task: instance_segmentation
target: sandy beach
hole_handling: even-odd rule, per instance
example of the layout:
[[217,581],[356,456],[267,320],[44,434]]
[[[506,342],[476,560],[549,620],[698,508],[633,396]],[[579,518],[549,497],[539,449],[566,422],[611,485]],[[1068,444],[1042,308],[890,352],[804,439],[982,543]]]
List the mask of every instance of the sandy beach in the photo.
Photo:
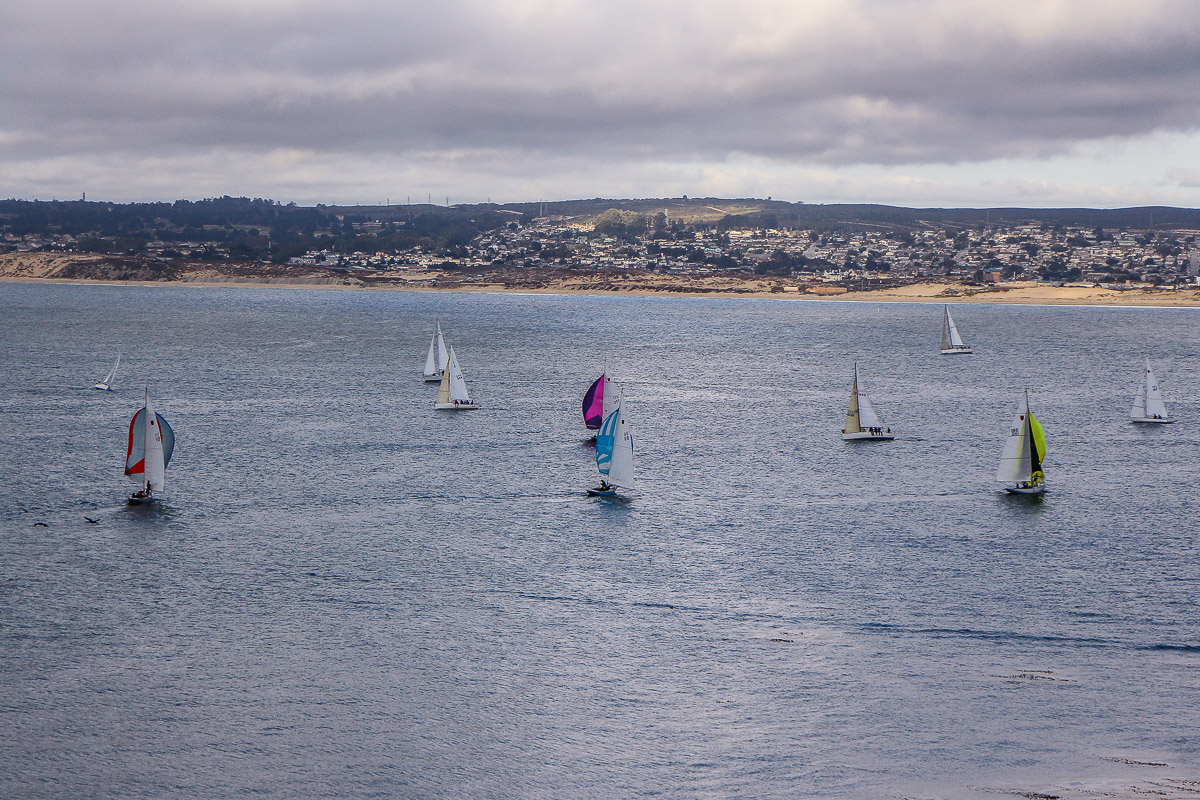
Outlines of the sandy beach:
[[127,285],[255,286],[398,291],[450,291],[641,296],[734,297],[860,302],[997,303],[1005,304],[1200,307],[1200,287],[1175,290],[1143,287],[1117,289],[1094,286],[1056,286],[1029,281],[982,286],[933,281],[862,291],[846,291],[842,286],[801,284],[794,279],[745,275],[692,276],[642,272],[584,272],[565,270],[492,269],[488,270],[413,270],[374,274],[353,274],[317,268],[282,265],[181,262],[165,264],[129,257],[65,253],[0,253],[0,281],[23,281],[77,283],[119,283]]

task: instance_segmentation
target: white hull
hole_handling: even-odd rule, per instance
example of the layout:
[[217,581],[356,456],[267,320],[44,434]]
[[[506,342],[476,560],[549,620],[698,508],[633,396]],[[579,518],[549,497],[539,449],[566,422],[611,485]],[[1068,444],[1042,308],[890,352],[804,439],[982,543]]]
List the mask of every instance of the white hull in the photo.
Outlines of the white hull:
[[440,383],[442,379],[442,375],[427,375],[422,377],[425,383]]
[[960,348],[953,348],[943,349],[940,351],[942,355],[965,354],[972,354],[973,352],[972,348],[968,347],[964,347]]
[[1172,424],[1177,420],[1164,418],[1131,418],[1131,423],[1140,424]]
[[461,411],[468,410],[476,410],[480,407],[473,403],[460,404],[446,403],[436,403],[434,407],[437,410]]
[[94,389],[99,390],[107,391],[111,391],[110,387],[106,384],[102,383],[97,383],[99,384],[94,385]]
[[1010,494],[1023,495],[1043,495],[1046,491],[1045,486],[1039,485],[1037,486],[1031,486],[1027,487],[1021,486],[1005,487],[1005,491]]
[[152,495],[148,496],[144,496],[139,492],[135,492],[129,496],[128,503],[131,505],[143,505],[158,502],[159,498]]
[[888,434],[873,434],[865,431],[856,433],[842,433],[842,439],[846,441],[889,441],[895,439],[894,435]]

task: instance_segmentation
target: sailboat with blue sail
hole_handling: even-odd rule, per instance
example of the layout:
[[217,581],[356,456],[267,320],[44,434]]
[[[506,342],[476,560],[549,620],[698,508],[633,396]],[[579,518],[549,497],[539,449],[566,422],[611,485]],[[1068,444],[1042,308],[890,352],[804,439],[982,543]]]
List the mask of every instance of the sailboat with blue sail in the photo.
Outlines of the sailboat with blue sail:
[[132,480],[142,484],[142,488],[130,495],[129,504],[142,504],[162,499],[165,489],[165,472],[173,453],[175,438],[173,430],[166,420],[155,409],[147,388],[145,395],[145,405],[135,413],[130,423],[125,472]]
[[631,429],[624,415],[621,403],[619,399],[616,409],[604,419],[596,439],[596,462],[601,478],[599,486],[586,490],[590,496],[611,497],[616,495],[618,489],[634,490],[635,486],[633,463],[633,453],[634,445]]

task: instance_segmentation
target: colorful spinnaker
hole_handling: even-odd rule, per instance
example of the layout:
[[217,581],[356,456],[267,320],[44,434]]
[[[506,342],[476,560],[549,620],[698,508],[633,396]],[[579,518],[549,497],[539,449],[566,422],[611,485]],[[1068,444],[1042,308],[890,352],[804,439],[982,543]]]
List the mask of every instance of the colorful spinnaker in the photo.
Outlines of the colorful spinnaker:
[[145,405],[135,413],[130,423],[125,472],[132,479],[144,487],[130,497],[131,502],[145,502],[161,495],[165,488],[165,472],[173,453],[175,438],[172,428],[162,416],[156,413],[147,388],[145,395]]

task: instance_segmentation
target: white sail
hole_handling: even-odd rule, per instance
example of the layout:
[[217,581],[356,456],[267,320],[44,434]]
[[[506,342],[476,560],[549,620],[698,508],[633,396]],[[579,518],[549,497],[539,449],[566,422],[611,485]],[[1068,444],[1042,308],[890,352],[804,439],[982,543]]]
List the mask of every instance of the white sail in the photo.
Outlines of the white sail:
[[602,400],[602,417],[606,418],[610,413],[620,406],[620,395],[617,387],[614,381],[605,372],[605,377]]
[[448,387],[449,400],[452,402],[456,401],[462,404],[470,404],[471,400],[468,390],[454,351],[451,346],[447,371],[449,376]]
[[859,419],[861,428],[881,428],[885,425],[878,416],[865,392],[860,386],[858,393]]
[[156,495],[161,495],[165,487],[165,471],[166,467],[164,453],[162,432],[147,388],[145,396],[146,419],[144,428],[145,436],[145,451],[144,474],[147,487]]
[[1146,382],[1144,381],[1139,385],[1130,414],[1131,419],[1136,420],[1141,420],[1146,418]]
[[860,382],[857,370],[857,365],[855,365],[850,401],[843,433],[848,434],[859,433],[867,429],[876,428],[883,428],[884,424],[879,417]]
[[943,343],[943,348],[947,348],[947,340],[951,348],[963,348],[966,346],[947,307],[946,306],[945,313],[946,332],[944,332]]
[[429,378],[439,374],[435,353],[435,344],[437,340],[437,333],[431,337],[431,342],[429,348],[424,368],[422,373],[424,377]]
[[1143,390],[1145,394],[1145,404],[1144,415],[1149,418],[1156,419],[1167,419],[1167,412],[1158,383],[1148,359],[1146,363]]
[[437,342],[438,362],[438,370],[444,372],[448,363],[448,357],[446,345],[440,327],[440,320],[437,324],[436,338]]
[[1017,414],[1010,427],[1004,445],[996,477],[997,481],[1008,483],[1024,482],[1032,480],[1032,465],[1030,427],[1026,419],[1029,413],[1027,392],[1019,403]]
[[121,356],[120,352],[113,366],[103,380],[99,383],[95,385],[95,388],[103,390],[110,389],[120,363]]
[[617,410],[617,423],[614,437],[612,457],[608,478],[610,483],[631,491],[635,488],[633,461],[633,439],[631,429],[619,404]]

